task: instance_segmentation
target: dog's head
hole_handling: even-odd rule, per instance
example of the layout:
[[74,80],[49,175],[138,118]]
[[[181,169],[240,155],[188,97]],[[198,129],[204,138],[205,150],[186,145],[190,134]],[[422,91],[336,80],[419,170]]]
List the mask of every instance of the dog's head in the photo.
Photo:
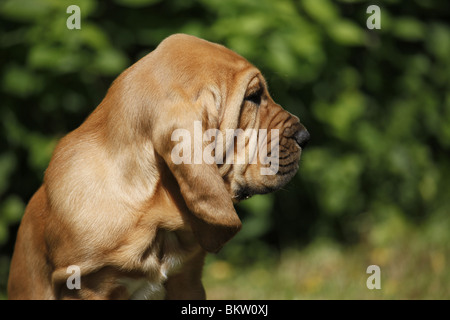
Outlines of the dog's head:
[[309,138],[309,134],[297,117],[286,111],[272,100],[261,72],[246,60],[234,52],[222,46],[191,36],[178,34],[165,39],[156,49],[129,69],[123,76],[139,80],[139,89],[134,88],[129,80],[129,92],[140,97],[142,102],[139,108],[139,126],[151,139],[155,150],[163,159],[177,181],[183,198],[192,215],[189,222],[202,247],[208,251],[216,252],[240,229],[241,223],[232,204],[255,194],[267,193],[278,189],[284,185],[295,175],[302,150]]

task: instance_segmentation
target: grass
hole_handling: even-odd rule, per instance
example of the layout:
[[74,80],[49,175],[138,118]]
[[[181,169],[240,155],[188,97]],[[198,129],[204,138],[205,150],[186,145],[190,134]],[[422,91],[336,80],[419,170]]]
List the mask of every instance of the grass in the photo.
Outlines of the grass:
[[[285,300],[290,299],[450,299],[450,242],[448,238],[448,219],[443,222],[437,219],[421,226],[412,226],[398,217],[393,217],[387,222],[374,228],[367,236],[366,241],[357,245],[344,247],[325,240],[319,240],[301,250],[293,248],[284,250],[276,261],[271,262],[259,261],[247,266],[237,266],[213,257],[208,257],[203,277],[208,299],[248,299],[252,300],[265,299]],[[366,272],[368,265],[378,265],[380,269],[380,277],[381,289],[368,289],[366,282],[371,275]]]

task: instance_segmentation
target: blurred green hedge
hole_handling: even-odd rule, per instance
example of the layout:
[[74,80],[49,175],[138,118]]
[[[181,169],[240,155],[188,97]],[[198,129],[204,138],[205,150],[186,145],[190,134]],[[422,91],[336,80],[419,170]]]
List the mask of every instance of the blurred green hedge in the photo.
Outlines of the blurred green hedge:
[[[450,184],[450,9],[447,1],[391,1],[269,0],[192,0],[162,1],[158,0],[74,1],[46,0],[5,0],[0,3],[0,92],[1,96],[0,111],[0,293],[5,291],[7,273],[18,224],[29,199],[39,186],[57,139],[78,126],[102,99],[113,79],[124,69],[156,47],[161,40],[173,33],[184,32],[224,44],[245,57],[262,70],[268,81],[273,98],[291,112],[299,116],[312,135],[312,139],[302,157],[299,173],[287,187],[273,194],[255,197],[239,205],[238,210],[244,221],[244,229],[221,253],[232,261],[240,262],[265,257],[267,253],[290,246],[303,245],[318,237],[327,237],[343,243],[353,243],[364,240],[365,233],[379,222],[395,215],[418,224],[432,216],[448,224]],[[66,7],[76,3],[81,9],[81,30],[68,30]],[[381,29],[368,30],[366,8],[375,3],[381,8]]]

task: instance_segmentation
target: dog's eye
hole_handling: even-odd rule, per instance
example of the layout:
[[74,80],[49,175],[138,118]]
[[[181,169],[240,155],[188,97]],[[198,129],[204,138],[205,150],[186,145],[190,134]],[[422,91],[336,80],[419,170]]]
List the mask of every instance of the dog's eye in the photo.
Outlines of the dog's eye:
[[261,102],[261,92],[259,91],[255,92],[250,94],[251,95],[246,96],[244,100],[247,101],[249,101],[259,106]]

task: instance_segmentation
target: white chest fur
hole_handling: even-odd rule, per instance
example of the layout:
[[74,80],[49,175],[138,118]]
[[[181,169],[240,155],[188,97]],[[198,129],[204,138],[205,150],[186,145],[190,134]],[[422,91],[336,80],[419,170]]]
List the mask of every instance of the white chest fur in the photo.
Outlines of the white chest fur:
[[125,286],[130,294],[130,300],[160,300],[164,299],[165,295],[165,289],[163,283],[153,283],[145,279],[139,279],[123,278],[118,281],[121,285]]
[[154,260],[156,255],[158,260],[158,264],[152,263],[152,269],[149,273],[153,275],[151,279],[147,278],[142,278],[138,279],[125,277],[120,279],[118,283],[126,288],[130,295],[130,299],[137,300],[160,300],[165,298],[165,290],[164,283],[171,275],[182,271],[184,264],[200,249],[191,232],[172,231],[160,230],[157,235],[153,248],[153,253],[147,258]]

